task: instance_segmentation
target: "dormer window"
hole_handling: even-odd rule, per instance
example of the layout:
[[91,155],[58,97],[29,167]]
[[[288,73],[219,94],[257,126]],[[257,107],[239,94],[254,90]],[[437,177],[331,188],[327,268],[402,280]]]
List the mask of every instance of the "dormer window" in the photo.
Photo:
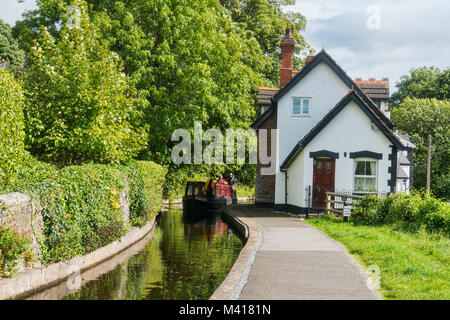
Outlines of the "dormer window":
[[311,113],[311,98],[293,98],[293,115],[296,116],[309,116]]

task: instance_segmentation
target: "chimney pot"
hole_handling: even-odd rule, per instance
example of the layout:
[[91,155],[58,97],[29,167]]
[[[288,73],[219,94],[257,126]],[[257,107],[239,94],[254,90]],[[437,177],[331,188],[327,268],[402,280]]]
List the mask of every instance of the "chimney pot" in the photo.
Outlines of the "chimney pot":
[[295,47],[295,42],[292,36],[292,29],[289,24],[286,30],[286,34],[283,38],[281,42],[282,65],[280,72],[280,88],[287,84],[291,79],[293,75],[293,58]]

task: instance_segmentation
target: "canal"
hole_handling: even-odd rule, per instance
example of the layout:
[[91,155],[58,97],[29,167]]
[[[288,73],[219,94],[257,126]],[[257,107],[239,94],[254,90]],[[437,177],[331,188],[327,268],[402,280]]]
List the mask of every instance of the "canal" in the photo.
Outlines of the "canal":
[[221,284],[233,266],[242,248],[243,244],[228,225],[221,220],[220,215],[183,215],[182,207],[172,208],[164,209],[159,216],[151,240],[150,236],[110,261],[82,274],[81,288],[73,289],[69,283],[60,284],[57,288],[52,288],[35,295],[31,299],[103,300],[198,300],[208,299]]

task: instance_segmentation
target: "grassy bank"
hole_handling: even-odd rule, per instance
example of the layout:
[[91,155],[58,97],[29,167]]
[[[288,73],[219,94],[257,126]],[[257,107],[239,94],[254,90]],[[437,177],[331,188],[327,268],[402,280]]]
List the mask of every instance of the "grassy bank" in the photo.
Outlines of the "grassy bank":
[[307,222],[323,231],[347,247],[350,253],[365,267],[376,265],[381,269],[381,289],[384,299],[408,300],[419,299],[450,299],[450,239],[441,235],[434,235],[424,231],[416,232],[408,232],[402,227],[393,225],[375,226],[370,226],[353,223],[345,223],[336,220],[314,219]]

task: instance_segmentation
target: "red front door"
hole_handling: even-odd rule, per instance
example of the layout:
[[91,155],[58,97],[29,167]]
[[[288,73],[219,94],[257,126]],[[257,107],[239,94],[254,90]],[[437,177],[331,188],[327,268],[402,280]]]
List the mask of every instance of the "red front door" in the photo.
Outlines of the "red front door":
[[322,209],[326,208],[326,192],[335,192],[335,159],[327,158],[318,158],[314,160],[313,188],[313,208]]

